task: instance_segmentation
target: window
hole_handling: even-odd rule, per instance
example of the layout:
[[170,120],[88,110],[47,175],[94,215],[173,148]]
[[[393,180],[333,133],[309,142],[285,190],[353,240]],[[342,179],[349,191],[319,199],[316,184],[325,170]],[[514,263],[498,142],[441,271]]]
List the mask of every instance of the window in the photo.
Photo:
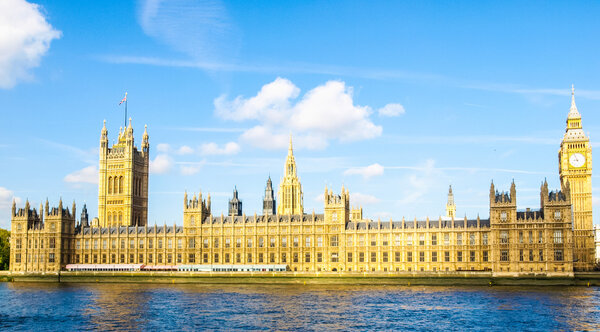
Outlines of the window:
[[293,253],[293,261],[294,263],[298,263],[298,253]]
[[561,212],[562,211],[558,210],[554,212],[554,218],[558,220],[559,219],[561,218]]
[[134,249],[135,247],[135,242],[134,242],[135,240],[134,239],[130,239],[129,247],[130,249]]
[[431,245],[436,246],[437,244],[437,236],[436,234],[432,234],[431,239]]
[[400,235],[396,235],[395,238],[395,244],[396,246],[400,246],[401,244],[401,237]]
[[562,236],[562,230],[555,230],[554,233],[554,243],[557,244],[561,244],[563,243]]
[[271,248],[276,247],[276,239],[275,237],[271,237],[270,240],[270,246]]
[[446,262],[450,262],[450,253],[449,251],[445,251],[444,254],[444,261]]
[[359,246],[364,246],[364,240],[365,242],[364,238],[364,235],[360,235],[359,238]]
[[225,263],[230,263],[230,255],[231,254],[227,253],[225,255]]
[[522,244],[523,242],[523,232],[521,231],[519,231],[518,236],[519,243]]
[[450,245],[450,237],[448,233],[445,233],[444,236],[444,245],[446,246]]
[[359,262],[363,263],[365,260],[365,254],[364,252],[360,252],[359,255]]
[[[55,247],[55,238],[50,238],[49,241],[49,247],[50,249],[54,249]],[[19,247],[17,248],[20,248],[20,239],[19,242]],[[106,241],[105,239],[104,241]]]
[[225,248],[230,248],[231,246],[231,240],[230,238],[226,238],[225,241]]
[[219,255],[220,254],[216,253],[214,254],[214,258],[213,262],[215,263],[219,263]]
[[539,261],[544,261],[544,252],[543,250],[539,250]]
[[139,242],[139,249],[143,249],[144,247],[144,240],[140,239]]
[[333,252],[332,254],[331,252],[331,262],[333,263],[337,263],[338,261],[338,254],[337,252]]
[[161,249],[163,248],[163,241],[164,240],[160,239],[158,241],[158,248]]
[[463,241],[462,234],[458,233],[460,234],[457,234],[457,245],[463,245]]
[[483,251],[483,256],[482,258],[483,262],[488,262],[488,251]]
[[252,238],[248,238],[247,241],[247,247],[250,248],[251,248],[253,243],[252,242]]
[[241,242],[242,242],[241,238],[237,238],[236,241],[236,248],[241,248]]
[[293,247],[298,247],[299,245],[299,239],[296,235],[293,239]]
[[519,260],[522,262],[524,260],[523,251],[521,248],[519,251]]
[[385,263],[387,263],[389,258],[388,253],[389,252],[383,252],[382,255],[382,261]]
[[388,246],[388,235],[386,234],[385,233],[382,237],[382,245],[384,246]]
[[159,253],[157,257],[158,259],[158,263],[162,263],[163,261],[163,257],[161,253]]
[[21,263],[21,255],[22,254],[19,253],[15,254],[15,263]]
[[338,245],[338,236],[336,235],[330,237],[330,246],[335,247],[339,246]]
[[508,244],[509,240],[508,231],[501,231],[500,234],[500,243],[503,244]]
[[437,252],[432,252],[431,255],[431,261],[433,262],[437,262]]
[[353,254],[354,253],[348,252],[347,255],[347,262],[350,263],[352,262]]
[[270,263],[275,263],[275,253],[270,253]]
[[191,249],[195,248],[195,240],[194,238],[190,238],[188,241],[188,248]]
[[419,245],[421,246],[425,245],[425,234],[420,234],[419,237]]
[[310,247],[311,245],[311,237],[307,236],[305,239],[305,247]]
[[[111,249],[116,249],[116,239],[112,239],[111,242]],[[151,250],[152,246],[153,241],[151,239],[149,242],[149,247]]]
[[351,235],[347,236],[347,241],[346,241],[347,246],[351,246],[349,247],[353,246],[353,237],[354,236]]
[[425,252],[421,252],[423,251],[419,252],[419,260],[420,262],[424,262],[425,260]]
[[534,259],[533,254],[533,250],[529,250],[529,261],[533,261]]
[[286,263],[287,261],[287,255],[286,253],[282,253],[281,256],[281,261],[282,263]]
[[140,264],[144,262],[144,258],[143,260],[144,255],[143,254],[139,254],[139,258],[138,263],[140,263]]
[[337,221],[337,214],[338,213],[334,212],[332,214],[332,221]]
[[172,249],[173,247],[173,241],[172,239],[168,239],[168,249]]
[[[195,254],[191,253],[190,253],[188,257],[188,262],[191,263],[195,263]],[[152,256],[150,253],[149,258],[149,262],[151,262]]]
[[[153,254],[148,254],[148,263],[153,263]],[[111,258],[111,263],[114,263],[115,257],[114,253]]]
[[241,255],[240,253],[236,253],[236,263],[241,263]]
[[412,235],[407,235],[407,239],[406,241],[408,246],[411,246],[413,244],[412,239]]
[[90,248],[90,244],[89,240],[85,240],[85,249],[89,249]]
[[500,255],[501,253],[500,257],[500,261],[505,262],[509,261],[508,260],[508,250],[501,250]]
[[476,252],[474,251],[470,251],[470,262],[475,262],[476,260]]
[[219,248],[219,238],[214,238],[213,241],[213,247],[215,248]]
[[106,264],[106,258],[107,260],[106,254],[102,254],[102,264]]
[[541,243],[539,244],[543,243],[543,231],[539,231],[538,238],[538,243]]
[[469,236],[469,244],[471,245],[475,245],[476,243],[476,238],[474,233],[470,233]]
[[[126,255],[122,254],[120,256],[120,262],[121,264],[125,263],[125,256]],[[159,261],[162,262],[162,259]],[[161,257],[160,254],[159,257]],[[87,257],[86,260],[87,262]]]
[[412,262],[412,258],[413,254],[412,256],[413,253],[409,251],[408,253],[407,251],[407,262]]
[[264,236],[263,238],[262,236],[258,238],[258,246],[259,248],[263,248],[264,246]]
[[528,239],[530,244],[533,244],[533,233],[534,232],[530,231],[528,233]]
[[377,261],[377,253],[375,252],[371,252],[371,262],[373,262],[373,263]]
[[182,263],[182,254],[180,253],[178,254],[177,255],[177,263]]
[[55,254],[53,253],[49,253],[48,258],[48,262],[50,263],[54,263],[55,261]]
[[401,252],[396,252],[394,253],[395,257],[395,262],[400,262],[401,260]]
[[462,251],[458,251],[457,254],[457,260],[458,262],[462,262],[463,261],[462,257],[463,259],[462,255],[463,257],[462,253],[463,255]]
[[500,220],[502,221],[506,221],[507,219],[507,215],[506,211],[502,211],[500,215]]
[[307,252],[305,254],[305,263],[310,263],[310,254],[311,253]]
[[249,253],[247,255],[247,261],[248,263],[252,263],[252,255],[253,254]]
[[554,260],[557,261],[563,261],[563,250],[561,249],[555,249],[554,254]]
[[283,236],[285,237],[282,237],[281,241],[281,245],[283,248],[287,247],[287,237]]
[[376,235],[371,235],[371,239],[370,244],[372,246],[377,246],[377,239]]
[[183,243],[182,239],[177,239],[177,249],[182,249],[183,247]]
[[[78,240],[76,242],[76,249],[80,249],[81,247],[81,242],[82,241]],[[20,248],[20,240],[16,240],[19,242],[17,242],[18,244],[18,248]]]
[[485,233],[483,234],[482,235],[482,244],[484,245],[488,245],[488,235],[489,234]]
[[[134,255],[135,254],[130,254],[129,259],[129,263],[131,264],[135,263],[134,258],[135,260]],[[96,259],[94,256],[94,260]]]

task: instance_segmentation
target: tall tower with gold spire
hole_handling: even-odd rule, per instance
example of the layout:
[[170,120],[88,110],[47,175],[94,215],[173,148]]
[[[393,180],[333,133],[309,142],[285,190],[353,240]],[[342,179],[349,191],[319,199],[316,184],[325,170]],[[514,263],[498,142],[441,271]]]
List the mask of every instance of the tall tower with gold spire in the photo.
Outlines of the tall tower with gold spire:
[[592,204],[592,152],[589,140],[582,128],[581,116],[576,106],[574,94],[574,86],[572,86],[572,95],[571,104],[566,123],[566,130],[558,153],[561,185],[566,186],[568,181],[570,187],[573,218],[574,240],[574,269],[579,270],[589,270],[593,268],[595,257],[595,249],[593,231]]
[[284,176],[279,186],[277,212],[279,214],[293,214],[291,215],[303,214],[303,195],[300,181],[297,175],[296,165],[293,153],[292,138],[290,134],[289,148],[284,170]]
[[133,130],[130,117],[128,127],[120,130],[117,143],[110,147],[108,141],[108,133],[105,120],[101,133],[100,143],[98,211],[99,223],[100,227],[123,226],[143,226],[147,224],[148,196],[149,145],[147,127],[144,132],[140,152],[134,144]]
[[454,198],[451,185],[450,185],[449,189],[447,202],[446,207],[446,217],[450,218],[455,219],[456,215],[456,207],[454,202]]

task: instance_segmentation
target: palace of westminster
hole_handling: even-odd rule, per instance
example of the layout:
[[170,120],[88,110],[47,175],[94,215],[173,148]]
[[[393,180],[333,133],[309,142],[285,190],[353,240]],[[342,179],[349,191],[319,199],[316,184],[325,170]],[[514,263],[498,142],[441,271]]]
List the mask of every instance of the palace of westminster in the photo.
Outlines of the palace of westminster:
[[489,191],[489,219],[457,218],[452,187],[449,191],[445,217],[421,220],[371,220],[363,217],[362,208],[351,208],[349,191],[343,187],[338,195],[325,187],[323,214],[305,213],[303,206],[303,194],[290,139],[284,174],[275,197],[271,179],[267,179],[262,215],[244,215],[236,190],[229,204],[228,215],[212,215],[211,196],[200,193],[183,197],[183,225],[147,226],[148,214],[149,136],[144,130],[140,151],[135,145],[131,121],[119,134],[117,143],[110,147],[105,123],[100,138],[98,217],[90,223],[85,204],[77,221],[75,202],[70,209],[60,201],[57,207],[50,207],[48,202],[36,209],[26,202],[24,207],[18,209],[13,201],[11,220],[10,270],[14,273],[46,273],[64,270],[68,264],[142,264],[149,266],[244,264],[282,264],[290,271],[387,272],[419,272],[490,271],[497,276],[539,275],[548,276],[573,276],[574,272],[593,269],[595,253],[592,214],[592,153],[589,139],[582,129],[582,122],[572,93],[571,105],[558,155],[561,190],[549,191],[546,181],[540,187],[540,209],[517,210],[517,191],[513,182],[508,191],[498,191],[492,182]]

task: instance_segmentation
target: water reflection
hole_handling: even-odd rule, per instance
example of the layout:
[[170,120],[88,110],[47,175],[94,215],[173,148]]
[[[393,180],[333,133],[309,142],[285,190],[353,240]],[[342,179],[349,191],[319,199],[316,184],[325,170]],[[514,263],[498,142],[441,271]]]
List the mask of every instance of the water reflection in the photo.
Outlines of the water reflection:
[[399,330],[422,329],[449,330],[482,329],[503,331],[507,329],[524,330],[600,330],[600,292],[598,288],[450,287],[270,285],[158,285],[114,284],[32,284],[0,283],[0,296],[6,304],[0,307],[0,327],[19,328],[29,330],[49,329],[78,330],[86,329],[101,330],[162,330],[166,329],[187,330],[209,329],[224,330],[240,329],[261,330]]

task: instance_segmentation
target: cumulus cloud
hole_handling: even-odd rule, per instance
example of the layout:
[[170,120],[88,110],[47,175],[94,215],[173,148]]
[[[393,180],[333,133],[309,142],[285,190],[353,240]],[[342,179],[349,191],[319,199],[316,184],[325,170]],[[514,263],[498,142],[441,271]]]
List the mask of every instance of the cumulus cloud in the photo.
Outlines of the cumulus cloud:
[[53,28],[46,20],[39,5],[30,3],[24,0],[2,0],[0,4],[0,88],[10,88],[14,86],[20,81],[33,79],[31,70],[39,66],[42,58],[47,52],[53,39],[60,38],[61,32]]
[[378,203],[380,200],[376,197],[372,195],[359,193],[360,192],[355,192],[357,193],[351,193],[350,196],[350,202],[352,206],[360,205],[361,206]]
[[68,183],[83,183],[98,184],[98,170],[96,166],[92,165],[82,169],[66,175],[63,180]]
[[230,155],[238,153],[240,151],[240,147],[237,143],[233,142],[226,143],[223,147],[219,147],[219,145],[213,142],[203,144],[200,148],[201,154],[206,155]]
[[378,110],[378,114],[381,116],[390,117],[395,117],[404,114],[405,112],[403,105],[396,103],[391,103],[386,105]]
[[364,167],[351,168],[345,171],[344,170],[344,175],[359,175],[363,176],[363,178],[367,179],[372,177],[375,176],[379,176],[384,174],[384,167],[381,165],[377,163]]
[[160,174],[167,173],[172,168],[173,162],[172,158],[165,154],[158,154],[155,159],[150,161],[150,173],[156,174]]
[[171,148],[169,144],[165,143],[161,143],[156,146],[158,152],[167,153],[169,152]]
[[341,81],[329,81],[312,89],[300,97],[300,89],[287,79],[277,78],[276,80],[263,86],[254,97],[246,98],[239,96],[230,101],[225,94],[215,99],[214,103],[216,115],[227,120],[238,121],[256,121],[257,125],[245,131],[241,136],[241,141],[260,148],[273,149],[286,147],[288,134],[292,132],[294,136],[295,145],[311,149],[322,149],[328,145],[329,140],[350,141],[369,139],[382,135],[382,127],[374,124],[369,117],[373,110],[368,106],[355,105],[353,98],[353,89]]
[[12,207],[12,202],[14,198],[17,205],[21,204],[21,198],[14,196],[14,192],[4,187],[0,187],[0,227],[6,228],[10,228],[10,211]]
[[175,152],[180,155],[185,155],[192,154],[194,153],[194,149],[188,146],[184,146],[186,145],[182,146]]

